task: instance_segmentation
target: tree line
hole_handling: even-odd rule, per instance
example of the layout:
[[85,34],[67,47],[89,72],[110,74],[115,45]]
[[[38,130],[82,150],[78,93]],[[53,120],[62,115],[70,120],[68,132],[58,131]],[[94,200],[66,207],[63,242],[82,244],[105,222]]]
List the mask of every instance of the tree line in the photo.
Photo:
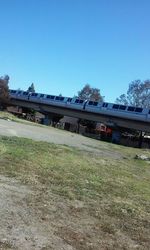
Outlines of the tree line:
[[[115,103],[120,104],[132,106],[141,107],[146,107],[150,108],[150,80],[143,80],[145,81],[137,80],[133,80],[129,85],[127,92],[122,94],[118,97],[116,98]],[[104,97],[101,94],[101,93],[100,89],[91,87],[91,85],[89,84],[85,84],[83,88],[79,91],[78,92],[76,96],[77,97],[81,99],[95,101],[104,101]],[[9,79],[10,79],[8,75],[6,75],[0,77],[0,103],[6,103],[9,98]],[[35,87],[33,82],[28,88],[27,91],[30,92],[35,92]]]
[[[150,80],[145,80],[143,81],[139,80],[135,80],[130,83],[126,94],[122,94],[118,97],[116,98],[115,103],[124,105],[147,108],[150,108]],[[78,97],[81,98],[89,100],[98,101],[104,101],[104,97],[101,95],[100,90],[96,88],[92,88],[89,84],[86,84],[81,91],[78,92]]]
[[150,80],[140,81],[142,80],[134,80],[136,81],[132,81],[129,85],[129,87],[126,94],[122,94],[121,96],[116,99],[116,103],[121,104],[134,106],[139,107],[146,107],[150,108]]

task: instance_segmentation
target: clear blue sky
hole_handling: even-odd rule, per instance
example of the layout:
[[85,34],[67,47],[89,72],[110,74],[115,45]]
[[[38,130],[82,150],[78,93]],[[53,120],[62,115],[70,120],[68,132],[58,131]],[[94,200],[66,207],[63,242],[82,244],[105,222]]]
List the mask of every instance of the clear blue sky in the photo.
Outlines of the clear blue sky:
[[150,0],[0,0],[1,19],[0,24],[0,75],[8,74],[10,77],[10,88],[16,89],[20,88],[26,90],[33,81],[37,92],[55,94],[61,94],[65,96],[74,96],[87,82],[93,87],[99,88],[106,101],[113,102],[121,94],[126,92],[131,81],[137,79],[145,80],[150,78]]

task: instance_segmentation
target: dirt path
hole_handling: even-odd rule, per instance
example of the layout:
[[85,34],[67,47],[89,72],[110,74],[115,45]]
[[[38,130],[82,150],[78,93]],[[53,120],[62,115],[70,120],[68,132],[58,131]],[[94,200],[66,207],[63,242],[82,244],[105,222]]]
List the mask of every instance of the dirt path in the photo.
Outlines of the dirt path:
[[102,142],[97,140],[85,137],[81,135],[62,130],[51,127],[41,126],[35,126],[9,121],[5,121],[7,120],[0,119],[0,135],[13,136],[23,137],[28,138],[39,141],[44,141],[57,144],[62,144],[79,148],[79,149],[87,151],[91,151],[100,155],[107,157],[112,157],[118,159],[120,158],[120,154],[119,156],[118,153],[114,153],[114,149],[112,152],[108,149],[107,143]]
[[38,140],[50,142],[58,144],[65,144],[71,146],[79,147],[80,148],[89,150],[89,146],[95,146],[93,147],[99,146],[99,145],[98,141],[87,138],[80,135],[76,134],[66,131],[58,129],[52,127],[28,125],[20,123],[9,121],[4,120],[0,119],[0,135],[15,136],[29,138],[36,140]]

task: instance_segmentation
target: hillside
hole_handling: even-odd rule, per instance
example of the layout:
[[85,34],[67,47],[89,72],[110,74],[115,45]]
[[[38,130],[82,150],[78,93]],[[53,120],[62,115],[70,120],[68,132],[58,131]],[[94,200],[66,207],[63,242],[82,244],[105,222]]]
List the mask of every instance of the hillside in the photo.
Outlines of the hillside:
[[130,148],[97,141],[94,147],[94,140],[89,139],[89,144],[86,144],[86,148],[52,144],[47,142],[41,142],[22,138],[1,136],[0,141],[0,187],[2,195],[0,199],[0,214],[1,218],[0,243],[0,249],[53,249],[57,250],[64,249],[94,250],[105,249],[149,249],[150,241],[150,236],[149,232],[150,224],[150,161],[143,161],[135,158],[135,154],[143,154],[150,157],[150,151]]

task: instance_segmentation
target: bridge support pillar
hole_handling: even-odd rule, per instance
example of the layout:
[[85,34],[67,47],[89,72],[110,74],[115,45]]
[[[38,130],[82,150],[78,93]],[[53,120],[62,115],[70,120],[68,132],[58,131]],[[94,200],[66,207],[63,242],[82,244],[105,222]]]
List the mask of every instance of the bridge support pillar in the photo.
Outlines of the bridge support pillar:
[[43,124],[48,126],[49,125],[51,124],[51,120],[52,120],[50,116],[49,115],[45,115],[45,118],[43,120]]
[[143,132],[141,130],[140,133],[138,145],[139,148],[142,148],[143,138]]
[[112,143],[116,143],[119,144],[120,142],[121,136],[121,132],[120,131],[115,129],[115,130],[112,131]]
[[56,126],[56,125],[63,116],[54,114],[45,114],[44,122],[42,122],[46,125],[50,125],[54,127]]
[[80,119],[78,119],[77,124],[77,131],[76,131],[79,135],[80,125]]

